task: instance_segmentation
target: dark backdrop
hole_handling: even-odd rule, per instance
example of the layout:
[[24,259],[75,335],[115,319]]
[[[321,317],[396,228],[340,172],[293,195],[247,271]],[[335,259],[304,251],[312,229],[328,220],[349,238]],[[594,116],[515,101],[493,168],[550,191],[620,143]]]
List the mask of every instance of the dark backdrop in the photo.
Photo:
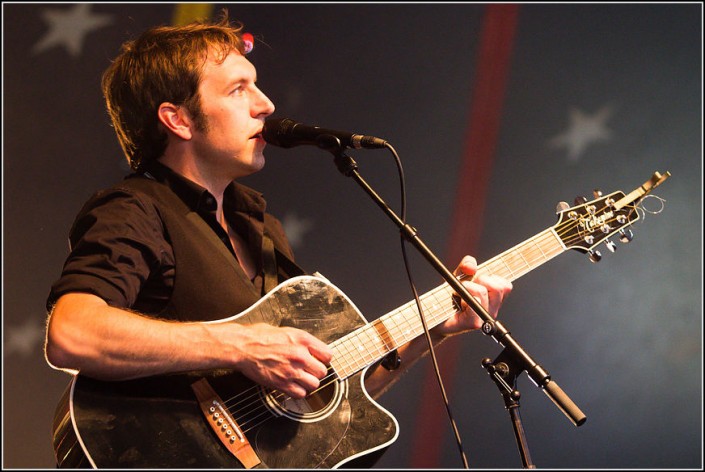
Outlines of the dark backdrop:
[[[482,262],[556,223],[555,203],[601,188],[606,193],[637,188],[656,171],[671,171],[674,176],[654,193],[666,201],[662,213],[659,199],[646,200],[648,212],[634,227],[635,239],[595,265],[573,250],[517,281],[500,317],[514,335],[588,416],[586,424],[576,429],[524,375],[519,380],[523,420],[533,461],[541,468],[700,468],[702,464],[702,13],[701,4],[525,4],[500,8],[516,21],[503,29],[491,22],[486,4],[243,4],[211,5],[213,12],[225,6],[258,40],[250,59],[257,65],[261,87],[278,106],[277,115],[316,125],[377,135],[393,142],[404,164],[408,189],[408,216],[428,245],[452,268],[457,262],[448,249],[459,223],[452,209],[478,204],[469,214],[474,242],[466,247]],[[67,233],[75,213],[92,192],[119,179],[128,172],[102,104],[98,79],[123,40],[151,25],[169,23],[185,7],[174,4],[34,4],[3,4],[3,466],[15,468],[40,468],[53,466],[50,428],[55,402],[70,378],[49,368],[42,355],[45,298],[67,255]],[[314,148],[269,149],[266,169],[246,182],[264,192],[272,211],[285,221],[301,265],[324,274],[345,292],[371,321],[412,298],[401,259],[398,232],[354,182],[338,173],[329,154]],[[521,466],[504,402],[480,365],[481,358],[497,356],[500,347],[478,332],[446,342],[439,350],[442,370],[471,468],[515,468]],[[380,400],[399,420],[402,433],[377,466],[394,468],[463,466],[426,359]],[[385,151],[351,152],[372,185],[397,209],[399,185],[393,161]],[[480,56],[482,31],[499,31],[496,43],[508,45],[505,69],[493,70],[501,55]],[[410,249],[414,278],[421,292],[437,286],[441,279]],[[472,122],[471,111],[479,103],[491,103],[490,113]],[[470,189],[473,201],[455,202],[459,184]],[[479,89],[481,71],[491,71],[489,93]],[[481,153],[468,138],[473,132],[490,148]],[[486,134],[481,130],[490,114],[500,118]],[[461,165],[465,160],[479,164],[479,170]]]

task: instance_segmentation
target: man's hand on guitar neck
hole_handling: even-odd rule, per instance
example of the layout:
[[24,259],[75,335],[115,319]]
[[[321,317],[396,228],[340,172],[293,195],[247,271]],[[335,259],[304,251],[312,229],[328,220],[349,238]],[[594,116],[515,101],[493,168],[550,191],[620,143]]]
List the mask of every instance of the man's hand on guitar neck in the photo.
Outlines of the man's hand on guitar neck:
[[[462,274],[469,275],[462,282],[469,293],[477,299],[490,315],[496,318],[503,300],[512,290],[511,282],[502,277],[483,274],[476,275],[478,267],[475,257],[465,256],[461,261],[454,273],[458,275]],[[371,370],[365,381],[366,387],[374,398],[379,397],[391,387],[408,369],[429,352],[428,343],[424,336],[419,336],[397,350],[401,359],[400,368],[390,371],[383,368],[378,368]],[[430,330],[434,345],[453,335],[481,328],[482,320],[468,307],[466,303],[462,302],[462,310],[454,314],[443,323]]]
[[[500,276],[481,273],[477,274],[478,263],[474,257],[466,255],[453,273],[457,275],[464,274],[471,277],[466,278],[461,282],[471,295],[477,299],[493,318],[497,317],[501,305],[504,299],[511,291],[513,287],[511,282]],[[483,320],[468,306],[466,302],[461,300],[462,310],[434,329],[434,333],[444,336],[452,335],[481,328]]]

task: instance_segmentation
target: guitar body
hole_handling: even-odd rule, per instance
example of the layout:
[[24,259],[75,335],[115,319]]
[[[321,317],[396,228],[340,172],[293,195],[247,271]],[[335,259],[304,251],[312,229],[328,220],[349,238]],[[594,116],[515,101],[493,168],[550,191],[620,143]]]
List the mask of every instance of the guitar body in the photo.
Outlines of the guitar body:
[[[75,376],[57,413],[54,436],[58,465],[65,466],[81,465],[81,453],[85,455],[83,465],[104,468],[243,468],[242,464],[220,441],[200,407],[191,385],[204,377],[223,402],[232,406],[233,416],[261,462],[257,467],[282,468],[332,468],[373,463],[398,436],[398,425],[394,417],[372,400],[364,388],[364,369],[343,380],[336,376],[325,382],[326,386],[303,402],[282,398],[283,394],[262,388],[236,372],[214,372],[158,376],[122,382],[103,382],[79,375]],[[304,329],[329,343],[368,323],[343,293],[325,280],[316,277],[302,276],[286,281],[241,315],[215,322],[236,322],[245,324],[261,322]]]

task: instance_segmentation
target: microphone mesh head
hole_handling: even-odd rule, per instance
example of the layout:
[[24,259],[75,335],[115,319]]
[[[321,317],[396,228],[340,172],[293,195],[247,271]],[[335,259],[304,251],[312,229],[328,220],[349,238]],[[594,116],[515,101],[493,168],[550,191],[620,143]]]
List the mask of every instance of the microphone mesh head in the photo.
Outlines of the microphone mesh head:
[[295,125],[296,124],[293,120],[286,118],[267,118],[262,131],[262,138],[268,143],[273,145],[287,148],[293,146],[289,134]]

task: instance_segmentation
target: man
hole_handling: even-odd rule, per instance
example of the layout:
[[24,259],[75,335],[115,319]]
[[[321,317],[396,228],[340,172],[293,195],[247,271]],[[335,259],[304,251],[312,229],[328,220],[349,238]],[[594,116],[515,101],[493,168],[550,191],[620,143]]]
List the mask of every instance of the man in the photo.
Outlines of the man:
[[[121,381],[168,374],[223,369],[236,370],[254,382],[299,400],[319,388],[335,355],[329,345],[303,329],[275,326],[265,322],[240,323],[236,322],[204,323],[225,318],[246,310],[280,282],[300,273],[279,222],[266,212],[262,196],[235,181],[264,167],[262,129],[264,121],[276,108],[256,84],[256,69],[245,57],[247,49],[240,26],[232,27],[225,16],[217,24],[195,23],[186,26],[153,28],[125,46],[103,77],[103,91],[112,121],[123,149],[135,173],[122,182],[93,196],[80,212],[70,233],[71,251],[59,280],[53,286],[47,304],[51,314],[47,325],[46,358],[52,367],[103,381]],[[370,368],[365,384],[372,395],[379,395],[429,349],[422,336],[399,348],[400,369]],[[463,284],[494,317],[512,284],[497,276],[480,276]],[[431,331],[435,341],[480,327],[480,319],[467,307]],[[456,273],[475,274],[477,262],[468,255],[459,265]]]

